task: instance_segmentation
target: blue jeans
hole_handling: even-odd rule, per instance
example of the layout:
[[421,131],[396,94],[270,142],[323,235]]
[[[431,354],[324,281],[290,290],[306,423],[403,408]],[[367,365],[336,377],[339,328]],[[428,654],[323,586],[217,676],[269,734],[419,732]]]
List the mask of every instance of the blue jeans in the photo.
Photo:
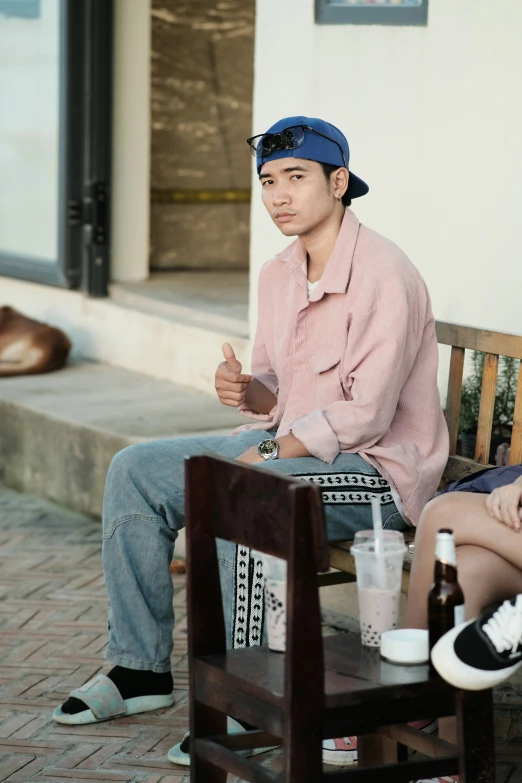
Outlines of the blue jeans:
[[[161,673],[170,671],[174,621],[173,592],[170,565],[178,532],[184,525],[184,458],[209,452],[228,458],[236,458],[250,447],[271,436],[269,432],[255,431],[232,436],[206,436],[174,439],[133,445],[116,454],[110,467],[106,484],[103,515],[103,564],[109,599],[109,641],[105,654],[109,660],[124,667]],[[356,531],[371,527],[370,494],[380,493],[384,526],[389,529],[403,530],[406,525],[393,501],[388,483],[358,454],[340,454],[331,466],[313,457],[274,460],[266,463],[259,468],[297,476],[322,485],[328,536],[330,541],[351,539]],[[262,632],[262,620],[247,627],[239,625],[236,609],[238,579],[242,580],[250,602],[249,617],[258,616],[251,610],[255,601],[262,601],[262,575],[259,562],[253,562],[247,550],[219,540],[218,549],[228,647],[260,644]]]

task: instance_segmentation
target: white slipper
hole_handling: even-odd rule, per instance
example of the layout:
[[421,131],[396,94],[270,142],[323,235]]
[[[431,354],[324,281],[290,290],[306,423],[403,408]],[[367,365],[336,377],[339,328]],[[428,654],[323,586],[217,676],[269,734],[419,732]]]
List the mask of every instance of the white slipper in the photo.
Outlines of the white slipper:
[[113,681],[103,674],[99,674],[77,689],[73,690],[69,696],[79,699],[86,704],[87,709],[77,713],[71,714],[63,712],[62,707],[57,707],[53,713],[53,719],[60,724],[73,725],[81,725],[101,722],[125,715],[131,715],[168,707],[174,703],[174,697],[173,693],[166,695],[152,695],[123,699]]

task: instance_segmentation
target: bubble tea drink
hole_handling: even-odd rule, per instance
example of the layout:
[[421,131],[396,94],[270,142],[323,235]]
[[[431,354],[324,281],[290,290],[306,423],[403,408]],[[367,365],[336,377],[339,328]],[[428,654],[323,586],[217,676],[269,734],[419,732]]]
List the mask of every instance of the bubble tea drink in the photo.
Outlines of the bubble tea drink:
[[287,590],[287,566],[286,561],[263,553],[258,553],[262,561],[265,580],[265,615],[269,649],[275,652],[284,652],[286,648],[286,612]]
[[269,649],[278,652],[284,652],[286,648],[286,579],[272,579],[268,577],[265,580],[265,597],[266,617],[268,641]]
[[358,596],[359,615],[362,644],[371,647],[380,647],[380,637],[383,632],[397,628],[398,622],[403,561],[405,549],[403,534],[397,531],[381,531],[376,547],[374,531],[364,531],[356,534],[350,551],[355,559]]

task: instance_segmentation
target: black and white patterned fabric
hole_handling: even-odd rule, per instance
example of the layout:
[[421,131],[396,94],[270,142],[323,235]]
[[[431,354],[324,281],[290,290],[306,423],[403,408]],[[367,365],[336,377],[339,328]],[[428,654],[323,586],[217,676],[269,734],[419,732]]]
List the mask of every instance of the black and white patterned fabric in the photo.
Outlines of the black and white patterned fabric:
[[260,645],[262,641],[264,614],[264,579],[261,559],[245,546],[236,546],[236,554],[235,571],[236,577],[235,582],[236,592],[234,606],[233,631],[233,649]]
[[381,476],[358,472],[334,473],[304,474],[296,475],[297,478],[319,485],[322,490],[322,497],[324,505],[359,505],[364,504],[371,505],[371,498],[378,496],[382,505],[394,502],[389,482]]

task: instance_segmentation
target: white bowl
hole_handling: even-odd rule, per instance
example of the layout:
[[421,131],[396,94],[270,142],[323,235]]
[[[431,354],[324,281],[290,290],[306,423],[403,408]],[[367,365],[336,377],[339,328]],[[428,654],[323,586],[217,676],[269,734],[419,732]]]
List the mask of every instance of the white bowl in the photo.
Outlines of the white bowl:
[[419,629],[397,629],[382,633],[380,650],[381,656],[394,663],[407,664],[419,664],[429,661],[429,644],[428,631]]

